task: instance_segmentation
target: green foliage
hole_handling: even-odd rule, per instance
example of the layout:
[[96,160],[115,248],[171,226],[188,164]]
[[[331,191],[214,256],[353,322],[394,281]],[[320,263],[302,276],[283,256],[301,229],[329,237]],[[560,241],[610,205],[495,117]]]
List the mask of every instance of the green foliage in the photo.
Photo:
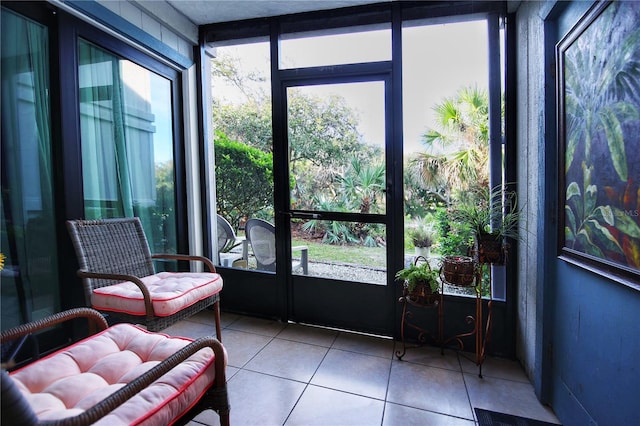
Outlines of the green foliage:
[[409,291],[413,291],[417,285],[421,283],[428,284],[432,292],[437,292],[439,288],[438,278],[439,274],[437,270],[432,270],[427,262],[418,265],[412,264],[396,273],[395,278],[399,280],[403,280],[406,284]]
[[233,227],[237,228],[241,217],[251,217],[261,210],[272,209],[273,203],[273,181],[272,154],[267,153],[239,142],[229,140],[227,136],[220,132],[216,132],[215,147],[215,161],[217,204],[219,213],[229,220]]
[[566,243],[573,247],[579,248],[588,254],[600,257],[605,257],[605,252],[625,256],[629,259],[634,259],[634,254],[631,245],[626,245],[622,242],[626,236],[631,239],[640,239],[640,228],[636,222],[620,208],[609,205],[596,205],[598,188],[590,182],[594,166],[588,167],[583,162],[583,180],[584,193],[580,190],[580,186],[575,182],[569,183],[566,193],[565,215],[566,213],[565,233]]
[[254,101],[250,101],[242,104],[225,104],[215,103],[213,107],[214,122],[217,129],[231,139],[259,149],[264,152],[272,152],[272,138],[271,107],[270,103],[259,103]]
[[455,193],[488,185],[488,149],[489,145],[488,132],[489,125],[488,94],[486,90],[475,87],[462,87],[454,96],[446,98],[435,106],[436,128],[430,128],[423,136],[423,141],[427,151],[414,158],[411,163],[414,173],[420,175],[424,187],[441,196],[444,201],[450,202]]
[[447,210],[443,208],[439,208],[434,215],[435,222],[434,226],[438,232],[438,243],[434,247],[435,251],[443,256],[452,255],[466,255],[473,242],[473,234],[469,225],[464,223],[453,221]]
[[464,199],[454,207],[452,216],[454,220],[469,225],[475,236],[494,235],[497,239],[508,238],[518,239],[518,222],[520,218],[520,209],[517,203],[517,195],[514,191],[504,190],[502,186],[497,186],[491,189],[484,187],[468,193]]
[[438,233],[433,223],[433,219],[429,217],[419,217],[414,219],[409,228],[408,235],[411,240],[414,247],[430,247],[435,243]]

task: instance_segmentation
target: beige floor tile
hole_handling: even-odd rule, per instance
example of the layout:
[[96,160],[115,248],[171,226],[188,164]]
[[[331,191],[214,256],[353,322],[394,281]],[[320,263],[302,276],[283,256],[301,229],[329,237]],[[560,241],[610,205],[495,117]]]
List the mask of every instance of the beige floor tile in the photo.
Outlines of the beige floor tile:
[[340,349],[364,354],[368,355],[377,356],[389,359],[393,356],[394,344],[393,340],[380,338],[372,336],[346,332],[340,332],[333,345],[332,348]]
[[308,383],[320,364],[328,350],[328,348],[280,339],[274,339],[243,368],[254,371],[303,382]]
[[558,419],[549,408],[542,405],[536,398],[532,384],[508,380],[500,379],[488,376],[480,378],[475,374],[468,374],[464,373],[464,378],[469,392],[469,396],[471,403],[474,408],[480,408],[544,421],[554,423],[559,423]]
[[387,397],[387,401],[407,406],[472,420],[473,416],[467,395],[465,384],[463,380],[462,373],[449,370],[400,361],[393,361]]
[[300,400],[285,423],[288,426],[344,426],[359,425],[368,426],[381,424],[384,406],[384,402],[374,399],[310,385],[305,390]]
[[390,403],[386,403],[382,426],[409,426],[413,425],[418,426],[432,425],[443,426],[475,426],[474,421],[440,414],[428,411]]
[[273,337],[277,335],[285,328],[286,324],[279,322],[260,318],[246,317],[242,316],[227,326],[227,328],[233,330],[253,333]]
[[250,371],[242,370],[235,375],[228,383],[229,400],[231,408],[230,415],[230,424],[235,425],[282,425],[299,399],[306,385],[295,381],[284,379]]
[[[527,383],[529,383],[529,381],[521,366],[518,361],[501,358],[491,357],[487,357],[482,364],[482,372],[483,376],[499,378]],[[479,368],[475,361],[473,354],[465,353],[460,353],[460,364],[463,372],[471,374],[479,374]]]
[[331,347],[335,340],[339,332],[333,330],[317,327],[308,326],[296,324],[288,324],[277,336],[278,338],[327,347]]
[[384,400],[386,393],[391,364],[391,360],[373,356],[335,349],[330,349],[310,383],[320,386]]
[[[443,355],[440,348],[432,346],[423,346],[417,348],[413,347],[407,348],[405,355],[402,357],[402,361],[410,362],[429,366],[447,369],[455,371],[461,371],[460,362],[458,359],[458,355],[454,350],[445,349]],[[402,350],[402,342],[396,342],[396,353]]]
[[187,320],[185,320],[172,325],[160,332],[173,336],[185,337],[193,339],[209,336],[216,336],[215,326],[212,319],[210,323],[198,322]]
[[261,351],[272,339],[269,337],[252,333],[248,333],[227,329],[223,330],[223,344],[227,351],[227,355],[228,365],[234,367],[241,368]]

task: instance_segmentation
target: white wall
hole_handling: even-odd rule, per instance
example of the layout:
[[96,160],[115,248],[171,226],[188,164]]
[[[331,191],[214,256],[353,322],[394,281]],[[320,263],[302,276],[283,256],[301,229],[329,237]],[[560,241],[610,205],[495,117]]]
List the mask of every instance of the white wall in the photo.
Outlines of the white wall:
[[521,362],[530,379],[533,380],[536,361],[537,286],[543,284],[539,266],[539,247],[542,243],[542,237],[537,230],[543,228],[539,220],[542,216],[538,210],[543,194],[544,171],[543,154],[540,150],[544,136],[544,80],[542,75],[544,60],[543,22],[539,15],[539,10],[544,2],[521,2],[517,12],[517,59],[517,121],[518,185],[519,201],[526,211],[526,216],[521,234],[524,238],[519,247],[516,334],[516,355]]
[[193,60],[193,46],[198,45],[198,26],[179,13],[168,3],[163,0],[97,0],[96,2],[128,21],[186,57]]

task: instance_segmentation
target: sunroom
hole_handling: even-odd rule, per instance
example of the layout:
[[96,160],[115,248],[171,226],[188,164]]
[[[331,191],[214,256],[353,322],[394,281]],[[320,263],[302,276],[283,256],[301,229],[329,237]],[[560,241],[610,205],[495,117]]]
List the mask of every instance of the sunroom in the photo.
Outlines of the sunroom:
[[[343,0],[321,1],[162,1],[2,2],[2,254],[2,330],[70,308],[85,305],[73,249],[65,227],[66,220],[139,216],[153,251],[204,255],[213,259],[225,282],[220,304],[225,315],[387,339],[401,345],[405,339],[467,355],[481,372],[485,355],[518,363],[534,390],[539,404],[549,407],[563,424],[636,424],[640,417],[632,399],[637,386],[640,339],[633,326],[640,321],[640,162],[636,131],[640,107],[640,48],[636,25],[640,9],[634,2],[406,1]],[[472,232],[454,220],[463,203],[479,203],[471,196],[477,188],[503,188],[518,200],[499,212],[518,212],[517,237],[509,235],[505,262],[486,262],[474,271],[474,287],[450,285],[441,270],[445,258],[473,256]],[[602,126],[585,124],[570,114],[576,95],[571,77],[583,78],[591,100],[606,83],[606,71],[594,76],[569,60],[579,50],[620,64],[617,89],[598,96],[612,108],[599,110]],[[413,306],[409,322],[397,271],[424,261],[438,276],[439,303],[435,307]],[[59,330],[43,338],[48,348],[58,347],[72,330]],[[610,18],[620,23],[605,42],[595,44],[593,32],[606,30]],[[435,243],[428,254],[420,251],[419,230]],[[591,199],[594,215],[577,226],[578,207],[585,216]],[[235,235],[221,241],[220,217]],[[608,236],[609,245],[596,247],[594,233]],[[260,246],[272,242],[263,260]],[[570,134],[576,124],[588,130]]]

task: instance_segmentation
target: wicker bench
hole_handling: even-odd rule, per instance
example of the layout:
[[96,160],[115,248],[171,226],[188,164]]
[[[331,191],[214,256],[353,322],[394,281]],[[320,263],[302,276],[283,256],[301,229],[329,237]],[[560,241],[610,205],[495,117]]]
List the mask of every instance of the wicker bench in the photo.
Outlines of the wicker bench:
[[2,425],[58,424],[65,425],[101,424],[105,425],[132,424],[166,425],[185,422],[206,409],[214,409],[219,415],[221,425],[229,425],[229,408],[225,377],[226,353],[221,343],[213,337],[205,337],[194,341],[151,332],[130,324],[117,324],[110,327],[98,311],[87,308],[78,308],[2,332],[1,339],[3,345],[21,337],[78,318],[88,318],[92,335],[9,373],[2,371]]

